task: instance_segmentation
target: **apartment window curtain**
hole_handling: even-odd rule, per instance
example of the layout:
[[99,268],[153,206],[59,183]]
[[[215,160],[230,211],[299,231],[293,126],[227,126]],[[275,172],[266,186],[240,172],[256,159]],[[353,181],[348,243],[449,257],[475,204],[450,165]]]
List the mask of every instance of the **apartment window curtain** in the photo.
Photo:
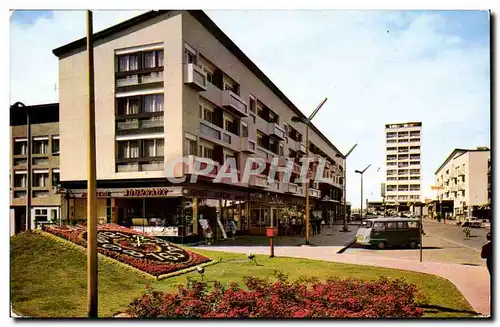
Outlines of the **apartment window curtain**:
[[119,57],[119,71],[129,71],[136,70],[139,68],[138,61],[138,56],[139,55],[136,54],[132,55],[124,55]]
[[154,68],[156,65],[156,58],[155,51],[151,51],[153,52],[145,52],[143,55],[144,64],[144,68]]
[[139,141],[130,141],[129,146],[130,154],[130,158],[139,158],[140,154],[140,152]]
[[139,102],[136,100],[138,99],[127,99],[125,111],[126,116],[127,115],[138,114],[139,112]]
[[162,67],[165,65],[163,64],[164,58],[164,54],[163,50],[159,50],[161,51],[157,51],[158,63],[158,67]]
[[144,97],[144,112],[159,112],[163,111],[163,95],[148,95]]
[[164,156],[164,140],[162,139],[157,139],[156,142],[156,156]]
[[143,156],[146,157],[154,157],[155,155],[155,149],[154,140],[146,140],[144,141]]

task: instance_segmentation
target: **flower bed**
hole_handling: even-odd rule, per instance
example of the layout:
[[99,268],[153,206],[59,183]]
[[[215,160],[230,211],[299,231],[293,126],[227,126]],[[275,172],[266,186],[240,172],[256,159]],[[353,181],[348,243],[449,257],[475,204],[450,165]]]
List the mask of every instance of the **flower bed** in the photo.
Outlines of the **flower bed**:
[[198,283],[186,288],[181,285],[176,293],[164,293],[148,289],[145,293],[130,304],[126,312],[130,316],[138,318],[299,318],[369,318],[392,317],[419,317],[423,315],[422,309],[417,307],[415,300],[419,295],[414,285],[407,284],[404,280],[389,280],[383,277],[376,281],[363,281],[355,279],[340,280],[334,278],[321,283],[316,280],[289,282],[282,274],[277,282],[271,282],[251,277],[245,277],[244,282],[248,290],[241,289],[235,282],[226,290],[217,282],[209,293],[205,283]]
[[[114,224],[98,225],[97,241],[99,253],[151,275],[158,277],[173,273],[202,264],[210,262],[211,259],[189,250],[177,246],[173,244],[152,236],[121,226]],[[53,225],[43,227],[44,231],[72,242],[86,248],[87,231],[85,225],[69,226],[59,226]]]

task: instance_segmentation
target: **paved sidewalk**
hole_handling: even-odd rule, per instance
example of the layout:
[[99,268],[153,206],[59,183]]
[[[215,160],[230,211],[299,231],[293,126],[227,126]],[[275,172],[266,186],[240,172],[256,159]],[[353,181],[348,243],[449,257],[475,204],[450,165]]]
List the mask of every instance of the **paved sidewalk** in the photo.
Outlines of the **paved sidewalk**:
[[[397,269],[415,271],[439,276],[447,279],[454,284],[467,300],[475,311],[484,315],[490,315],[490,277],[486,268],[482,267],[460,265],[460,264],[432,262],[425,262],[421,263],[417,261],[391,258],[367,256],[359,254],[336,254],[343,247],[337,246],[318,246],[314,247],[304,246],[296,246],[292,247],[275,247],[275,256],[304,258],[354,264],[383,267]],[[269,254],[269,247],[260,247],[255,246],[251,247],[223,247],[219,246],[215,247],[203,246],[203,249],[228,252],[240,253]]]

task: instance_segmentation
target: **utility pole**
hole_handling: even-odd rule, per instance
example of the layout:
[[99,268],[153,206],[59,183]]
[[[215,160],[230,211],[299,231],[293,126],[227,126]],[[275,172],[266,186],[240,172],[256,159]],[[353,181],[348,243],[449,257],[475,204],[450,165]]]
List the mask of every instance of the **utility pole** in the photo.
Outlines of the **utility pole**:
[[31,209],[32,187],[32,144],[31,129],[30,114],[26,107],[27,131],[27,183],[26,206],[26,218],[27,230],[31,230]]
[[98,284],[97,239],[96,181],[96,160],[95,137],[95,106],[94,83],[94,67],[93,44],[93,19],[92,11],[87,10],[87,54],[88,76],[88,109],[87,132],[87,228],[87,275],[88,279],[87,283],[88,299],[88,318],[98,318]]

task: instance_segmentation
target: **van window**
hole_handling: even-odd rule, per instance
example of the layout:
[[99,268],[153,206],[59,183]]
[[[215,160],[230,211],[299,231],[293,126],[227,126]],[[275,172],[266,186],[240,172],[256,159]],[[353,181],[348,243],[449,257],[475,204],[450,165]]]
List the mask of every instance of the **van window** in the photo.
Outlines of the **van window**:
[[418,223],[416,222],[408,222],[407,225],[408,223],[408,228],[418,228]]
[[373,230],[376,231],[380,231],[385,229],[384,223],[380,222],[375,222],[373,226]]
[[364,221],[361,226],[361,228],[371,228],[373,223],[370,221]]
[[386,229],[396,229],[397,227],[397,223],[395,222],[387,222],[386,225]]
[[407,229],[408,227],[408,226],[407,222],[397,222],[397,228],[400,229]]

